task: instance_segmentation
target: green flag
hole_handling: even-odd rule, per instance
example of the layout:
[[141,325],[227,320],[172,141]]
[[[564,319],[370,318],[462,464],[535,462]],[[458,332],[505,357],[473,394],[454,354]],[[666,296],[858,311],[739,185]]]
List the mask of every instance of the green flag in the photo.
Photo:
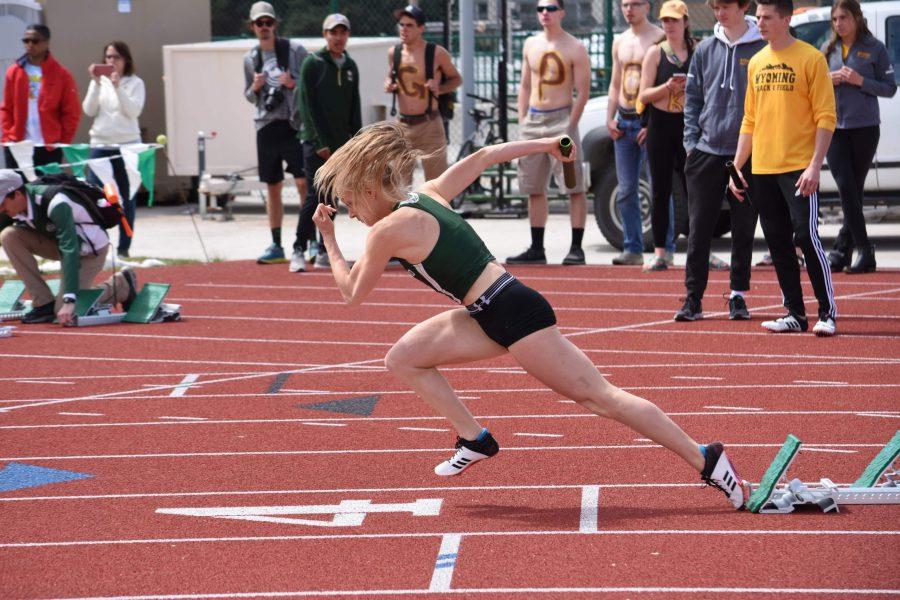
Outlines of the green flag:
[[36,166],[35,169],[36,171],[40,171],[42,175],[52,174],[56,174],[63,173],[59,163],[53,162],[55,163],[49,163],[45,165],[41,166]]
[[85,170],[85,161],[87,161],[89,156],[90,148],[88,144],[72,144],[74,145],[62,147],[66,162],[73,165],[71,168],[74,175],[82,179],[86,177]]
[[152,206],[154,201],[155,166],[156,158],[155,156],[156,152],[154,147],[143,151],[138,154],[138,170],[141,176],[142,183],[149,193],[148,206]]

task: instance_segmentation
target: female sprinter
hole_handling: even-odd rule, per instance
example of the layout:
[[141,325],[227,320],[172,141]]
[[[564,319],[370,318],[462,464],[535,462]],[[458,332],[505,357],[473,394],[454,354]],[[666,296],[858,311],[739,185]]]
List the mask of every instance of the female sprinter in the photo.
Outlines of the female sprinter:
[[449,420],[458,433],[455,455],[434,468],[437,476],[457,475],[474,463],[497,454],[499,446],[489,432],[478,424],[436,367],[497,357],[509,352],[522,368],[554,391],[577,402],[595,414],[614,419],[679,455],[699,472],[703,481],[723,491],[738,510],[744,505],[746,483],[739,478],[719,442],[700,447],[655,405],[609,384],[586,355],[558,331],[553,309],[540,294],[524,285],[501,266],[467,222],[450,209],[448,200],[459,194],[488,167],[542,151],[565,163],[576,159],[574,151],[567,159],[559,153],[559,139],[551,138],[513,142],[485,147],[455,164],[436,179],[426,182],[416,193],[408,193],[413,167],[420,154],[410,146],[397,124],[384,122],[366,127],[338,150],[317,172],[314,183],[324,199],[338,197],[346,204],[350,216],[371,227],[363,253],[350,269],[336,241],[333,222],[334,207],[320,203],[313,219],[322,234],[337,285],[348,304],[359,304],[372,291],[390,259],[396,256],[412,276],[463,306],[432,317],[412,328],[390,349],[385,359],[386,367],[409,386],[435,410]]

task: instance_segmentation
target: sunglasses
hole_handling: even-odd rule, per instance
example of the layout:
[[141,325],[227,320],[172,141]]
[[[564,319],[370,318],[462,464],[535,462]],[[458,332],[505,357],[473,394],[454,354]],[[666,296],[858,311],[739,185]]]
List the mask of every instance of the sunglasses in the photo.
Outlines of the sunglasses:
[[254,22],[254,24],[258,27],[270,27],[274,26],[275,22],[274,20],[270,19],[259,19]]
[[536,12],[538,13],[547,12],[551,13],[556,12],[560,10],[559,6],[553,5],[547,5],[543,6],[536,6]]
[[44,41],[42,38],[23,38],[22,41],[23,44],[39,44]]

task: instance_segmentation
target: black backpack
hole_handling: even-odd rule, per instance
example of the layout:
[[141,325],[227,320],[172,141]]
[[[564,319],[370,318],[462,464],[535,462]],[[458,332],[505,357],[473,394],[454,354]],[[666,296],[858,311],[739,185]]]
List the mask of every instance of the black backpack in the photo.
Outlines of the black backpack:
[[[453,119],[454,115],[454,107],[456,100],[456,91],[438,95],[438,110],[441,116],[445,121]],[[434,65],[436,48],[436,44],[427,41],[425,52],[425,80],[428,81],[434,77]],[[402,54],[402,44],[397,44],[393,50],[393,64],[391,73],[392,83],[397,83]],[[428,105],[425,113],[431,115],[431,101],[433,97],[432,91],[428,90]],[[392,103],[391,116],[397,115],[396,104],[397,93],[395,91]],[[443,73],[441,75],[441,84],[446,79]]]
[[93,224],[105,229],[109,229],[119,225],[124,215],[119,204],[110,204],[107,200],[104,192],[101,188],[87,183],[71,175],[61,173],[44,175],[28,185],[33,192],[42,196],[42,202],[36,206],[35,224],[43,228],[48,218],[47,214],[49,205],[55,195],[62,191],[73,201],[83,207],[91,218]]
[[[277,37],[275,41],[275,48],[276,60],[279,67],[285,73],[289,72],[290,58],[290,39]],[[254,49],[253,55],[254,69],[255,73],[261,73],[263,65],[263,53],[258,44]]]

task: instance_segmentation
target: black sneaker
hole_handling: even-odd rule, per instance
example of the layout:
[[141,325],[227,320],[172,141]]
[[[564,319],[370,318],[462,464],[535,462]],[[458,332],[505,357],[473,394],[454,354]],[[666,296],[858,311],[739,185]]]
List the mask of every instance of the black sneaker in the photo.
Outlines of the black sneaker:
[[52,322],[55,318],[55,302],[52,301],[44,305],[34,308],[21,317],[21,322],[24,324],[35,324]]
[[729,312],[729,318],[732,320],[750,320],[750,314],[743,296],[739,295],[732,297],[728,300]]
[[547,264],[545,253],[543,248],[537,249],[533,247],[530,247],[518,255],[509,257],[505,260],[506,264]]
[[721,442],[714,442],[705,446],[705,464],[700,476],[703,482],[724,492],[735,509],[742,510],[745,502],[745,489],[748,485],[738,474],[725,453],[724,447]]
[[458,437],[455,446],[457,450],[453,457],[437,465],[434,470],[435,474],[441,476],[457,475],[476,462],[496,455],[499,451],[499,446],[491,434],[487,433],[481,441],[471,441]]
[[137,284],[137,277],[133,270],[129,268],[121,270],[121,276],[125,279],[128,289],[128,294],[121,304],[124,311],[128,312],[132,304],[138,295]]
[[682,308],[674,315],[674,320],[680,322],[690,322],[703,319],[702,306],[701,301],[689,295],[685,300]]
[[584,250],[579,247],[571,247],[568,253],[562,261],[562,265],[586,265]]

